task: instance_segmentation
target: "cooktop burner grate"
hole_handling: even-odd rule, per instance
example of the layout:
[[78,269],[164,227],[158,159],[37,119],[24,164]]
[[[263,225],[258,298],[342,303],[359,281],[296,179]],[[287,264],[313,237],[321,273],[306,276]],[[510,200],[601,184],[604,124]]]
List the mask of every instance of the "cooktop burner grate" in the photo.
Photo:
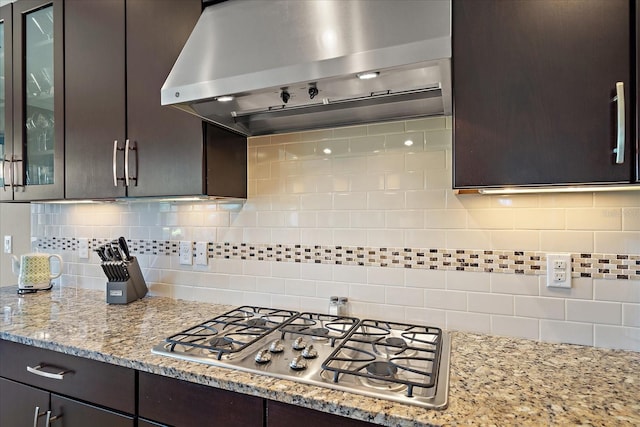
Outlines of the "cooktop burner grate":
[[253,344],[262,338],[288,322],[299,313],[295,311],[251,306],[242,306],[166,338],[165,342],[169,343],[169,351],[173,352],[178,345],[184,348],[198,348],[216,354],[217,359],[221,359],[223,355],[238,352]]
[[336,340],[340,340],[347,336],[348,333],[352,331],[359,322],[358,318],[343,316],[338,316],[326,314],[305,312],[300,314],[291,321],[280,327],[279,330],[282,334],[283,339],[287,333],[297,335],[309,336],[318,341],[329,341],[332,348],[335,344]]
[[436,387],[441,354],[442,330],[438,328],[372,320],[362,320],[360,324],[344,339],[322,365],[323,370],[331,373],[333,382],[339,383],[342,376],[356,376],[364,386],[395,388],[399,385],[404,386],[408,397],[414,397],[414,387],[426,389]]

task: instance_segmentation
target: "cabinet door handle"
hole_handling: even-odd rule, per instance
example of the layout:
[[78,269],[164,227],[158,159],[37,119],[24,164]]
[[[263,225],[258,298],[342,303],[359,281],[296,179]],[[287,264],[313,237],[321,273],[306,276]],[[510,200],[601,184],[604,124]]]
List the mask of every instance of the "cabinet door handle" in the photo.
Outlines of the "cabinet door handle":
[[[40,364],[34,367],[27,366],[27,371],[36,375],[52,379],[60,380],[64,380],[64,375],[73,371],[67,370],[61,370],[57,373],[52,373],[41,370],[46,366],[54,367],[51,365]],[[59,369],[61,368],[56,368]]]
[[47,414],[44,412],[40,413],[40,407],[36,406],[35,409],[33,424],[33,427],[37,427],[38,418],[42,416],[44,416]]
[[[125,146],[125,174],[126,186],[130,186],[130,181],[134,181],[134,182],[137,187],[138,158],[137,147],[136,141],[131,141],[127,138]],[[129,167],[130,163],[129,155],[130,151],[135,152],[135,166],[136,172],[135,176],[131,176]]]
[[113,177],[114,187],[117,187],[117,169],[116,162],[117,160],[118,142],[117,140],[114,140],[113,153],[112,167],[113,169]]
[[125,176],[125,186],[129,187],[129,178],[130,180],[129,173],[129,156],[130,140],[126,138],[125,147]]
[[[2,166],[3,170],[3,175],[2,173],[3,179],[3,189],[6,193],[7,187],[10,187],[12,192],[13,190],[13,170],[12,172],[13,167],[12,162],[11,160],[7,160],[6,155],[3,158]],[[6,184],[6,176],[4,173],[6,169],[6,163],[9,163],[10,171],[10,179],[9,184]]]
[[624,86],[624,82],[616,82],[616,95],[614,98],[617,104],[617,139],[616,148],[614,148],[613,153],[617,155],[615,161],[618,165],[624,163],[625,141],[625,109]]
[[52,421],[59,419],[62,416],[53,416],[51,415],[51,411],[47,411],[46,416],[46,418],[45,427],[50,427]]

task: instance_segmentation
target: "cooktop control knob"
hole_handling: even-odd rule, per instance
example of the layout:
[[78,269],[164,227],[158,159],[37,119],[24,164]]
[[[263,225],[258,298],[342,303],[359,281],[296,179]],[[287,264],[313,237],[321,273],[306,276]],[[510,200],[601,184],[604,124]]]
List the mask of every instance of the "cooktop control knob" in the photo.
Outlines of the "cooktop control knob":
[[290,363],[290,367],[295,370],[302,370],[306,369],[307,365],[307,363],[305,359],[301,356],[296,356]]
[[264,364],[269,362],[271,359],[271,353],[265,349],[262,349],[257,353],[255,357],[255,361],[260,364]]
[[313,359],[317,357],[318,357],[318,350],[314,349],[313,345],[310,345],[304,349],[301,354],[303,358],[308,359]]
[[284,351],[284,346],[281,341],[279,339],[272,342],[269,348],[269,351],[272,353],[280,353]]
[[297,337],[292,345],[294,350],[301,350],[305,348],[306,347],[306,343],[303,339],[302,337]]

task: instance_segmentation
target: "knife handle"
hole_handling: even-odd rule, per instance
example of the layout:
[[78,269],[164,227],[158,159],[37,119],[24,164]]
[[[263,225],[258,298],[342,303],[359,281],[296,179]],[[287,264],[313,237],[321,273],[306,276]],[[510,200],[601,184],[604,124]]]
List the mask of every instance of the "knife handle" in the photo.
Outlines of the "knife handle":
[[130,251],[129,250],[128,245],[125,238],[121,236],[118,240],[118,243],[121,250],[124,255],[126,261],[130,261],[131,259]]

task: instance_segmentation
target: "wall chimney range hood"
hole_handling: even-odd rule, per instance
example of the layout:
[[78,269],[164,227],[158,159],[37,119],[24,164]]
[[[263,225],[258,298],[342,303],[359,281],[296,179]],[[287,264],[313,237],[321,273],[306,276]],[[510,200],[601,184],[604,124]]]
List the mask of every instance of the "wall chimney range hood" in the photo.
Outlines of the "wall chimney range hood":
[[230,0],[208,6],[202,14],[161,90],[161,102],[181,109],[211,122],[249,136],[448,114],[452,113],[450,69],[451,45],[451,0],[268,0]]

